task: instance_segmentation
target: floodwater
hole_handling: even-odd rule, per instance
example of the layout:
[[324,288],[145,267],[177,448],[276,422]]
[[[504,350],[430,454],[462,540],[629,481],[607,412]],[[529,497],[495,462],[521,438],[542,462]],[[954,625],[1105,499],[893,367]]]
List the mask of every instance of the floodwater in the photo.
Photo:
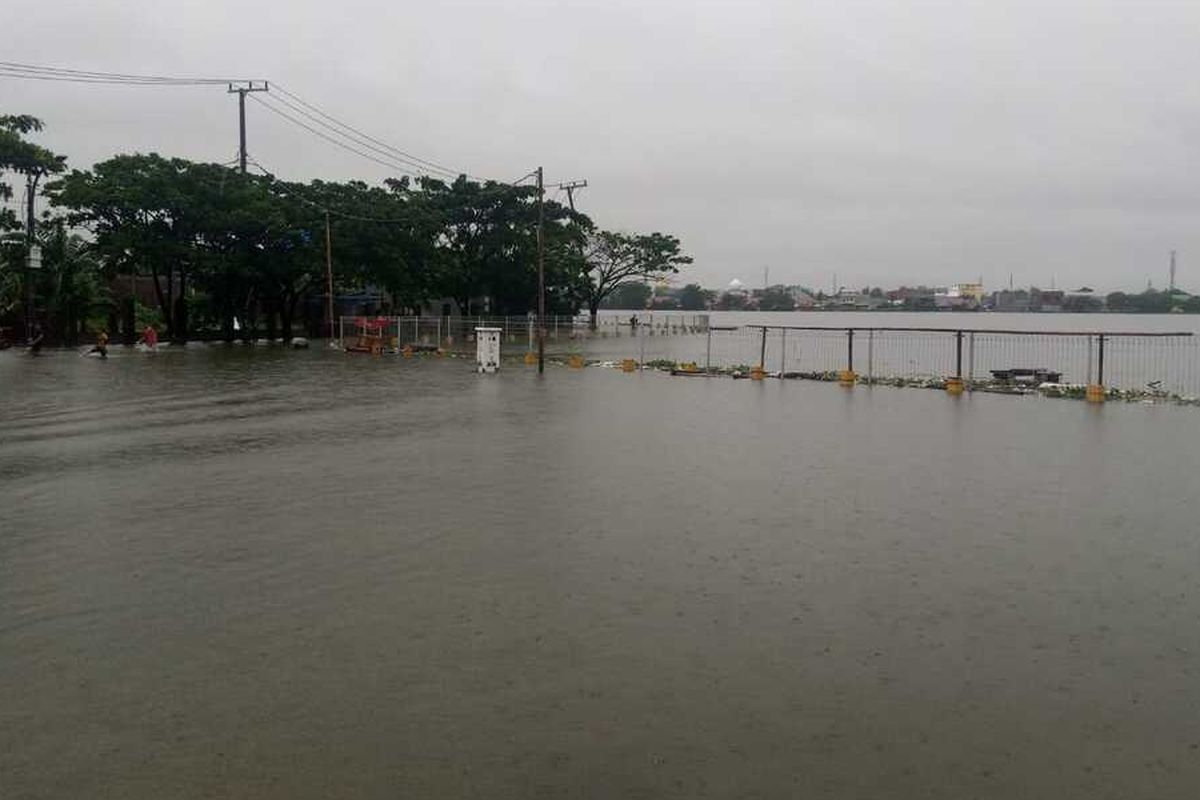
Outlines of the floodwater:
[[116,350],[107,363],[57,351],[39,359],[0,353],[0,796],[20,798],[587,798],[804,797],[857,798],[1193,798],[1200,783],[1200,549],[1196,533],[1200,429],[1190,408],[1060,401],[778,381],[760,383],[551,367],[543,378],[522,367],[478,377],[465,360],[352,357],[326,351],[197,347],[145,357]]

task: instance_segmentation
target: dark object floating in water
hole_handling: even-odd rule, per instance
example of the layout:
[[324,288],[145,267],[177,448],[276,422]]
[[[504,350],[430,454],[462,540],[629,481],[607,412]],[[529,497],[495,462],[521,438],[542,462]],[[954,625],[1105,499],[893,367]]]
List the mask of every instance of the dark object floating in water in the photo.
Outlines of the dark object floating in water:
[[1061,372],[1042,368],[1012,368],[1008,369],[991,370],[993,378],[998,382],[1008,384],[1023,384],[1036,385],[1044,383],[1061,383]]

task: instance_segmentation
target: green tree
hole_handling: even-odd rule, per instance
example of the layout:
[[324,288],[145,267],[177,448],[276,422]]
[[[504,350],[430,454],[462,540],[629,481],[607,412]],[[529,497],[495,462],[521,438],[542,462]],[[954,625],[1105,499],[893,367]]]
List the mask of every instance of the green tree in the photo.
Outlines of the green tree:
[[[2,115],[0,119],[0,200],[9,201],[14,195],[14,188],[4,178],[4,172],[13,172],[25,178],[28,202],[31,208],[38,191],[40,182],[48,175],[62,172],[65,168],[65,156],[58,155],[26,139],[29,134],[39,132],[44,128],[40,119],[27,115]],[[17,229],[23,226],[12,209],[0,209],[0,231]]]
[[639,310],[647,308],[653,295],[653,290],[651,286],[643,282],[631,282],[622,285],[609,294],[602,307],[612,309]]
[[[475,313],[474,300],[483,296],[490,298],[492,313],[521,314],[536,307],[537,295],[537,188],[488,182],[481,184],[461,177],[451,183],[429,178],[419,179],[414,190],[423,195],[428,206],[424,213],[434,215],[440,222],[432,285],[436,292],[455,299],[465,314]],[[548,310],[562,312],[573,311],[581,290],[579,250],[584,232],[591,228],[591,221],[556,202],[543,203],[545,270]]]
[[719,297],[715,307],[719,310],[744,310],[747,304],[747,300],[746,295],[740,292],[724,292]]
[[[27,205],[26,216],[31,217],[42,180],[49,175],[65,170],[65,158],[29,141],[26,136],[42,131],[43,124],[38,118],[27,115],[1,115],[0,120],[0,201],[9,202],[14,196],[14,188],[4,176],[8,171],[24,178]],[[12,208],[0,208],[0,319],[13,318],[21,304],[24,291],[23,266],[35,233],[31,219],[21,220]]]
[[781,287],[771,287],[765,290],[759,301],[758,307],[760,311],[791,311],[795,309],[795,302],[791,294]]
[[181,159],[166,159],[156,154],[118,156],[96,165],[91,171],[73,171],[50,186],[53,204],[70,209],[69,223],[87,227],[94,234],[98,250],[106,259],[109,269],[150,275],[170,339],[180,342],[187,338],[187,289],[189,276],[201,266],[200,245],[212,222],[214,205],[228,204],[234,186],[249,179],[219,165],[200,165]]
[[692,263],[692,258],[682,254],[679,240],[675,237],[657,232],[646,235],[635,235],[599,230],[589,236],[583,254],[583,269],[587,280],[581,287],[584,302],[589,312],[589,326],[595,330],[597,312],[604,299],[621,286],[636,281],[653,281],[678,272],[681,266]]
[[680,290],[678,299],[679,299],[680,308],[684,310],[703,310],[707,309],[712,299],[712,292],[703,289],[700,284],[692,283],[686,285]]
[[44,308],[49,336],[71,346],[78,343],[80,334],[85,327],[102,322],[111,308],[111,295],[102,274],[102,265],[90,243],[77,234],[69,232],[63,219],[55,219],[50,224],[41,226],[37,237],[43,252],[42,269],[37,275],[35,286],[39,305]]

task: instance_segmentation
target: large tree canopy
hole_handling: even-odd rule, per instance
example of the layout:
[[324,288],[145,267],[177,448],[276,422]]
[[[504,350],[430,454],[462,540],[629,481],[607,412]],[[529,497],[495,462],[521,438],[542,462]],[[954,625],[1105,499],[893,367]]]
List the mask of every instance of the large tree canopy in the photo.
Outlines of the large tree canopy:
[[[393,312],[403,313],[442,298],[453,298],[465,314],[520,315],[538,307],[538,222],[541,218],[547,311],[574,314],[585,303],[594,314],[600,302],[623,284],[669,274],[692,259],[681,255],[678,239],[658,233],[643,235],[597,232],[589,217],[539,195],[536,187],[460,178],[450,181],[426,177],[385,181],[383,185],[335,181],[288,182],[269,175],[247,175],[228,167],[151,154],[120,154],[84,170],[70,170],[42,188],[53,206],[46,229],[66,283],[34,282],[42,317],[56,316],[73,337],[91,314],[112,325],[118,311],[106,289],[119,275],[131,279],[118,293],[129,332],[135,315],[135,287],[152,295],[169,337],[182,342],[196,326],[232,339],[238,326],[251,338],[264,320],[269,337],[289,336],[295,318],[327,294],[327,241],[331,254],[334,293],[381,292]],[[43,177],[65,171],[64,159],[25,139],[42,128],[39,119],[27,116],[0,116],[0,173],[22,174],[34,195]],[[15,319],[14,302],[25,283],[16,269],[0,273],[0,291],[7,291],[7,317]],[[0,232],[20,230],[22,221],[8,209],[0,219]],[[24,255],[26,234],[18,235],[7,262],[17,264]],[[10,199],[16,188],[0,181],[0,194]]]
[[[42,180],[47,175],[61,172],[65,167],[65,157],[56,154],[26,139],[27,135],[42,131],[42,123],[38,118],[27,115],[0,115],[0,200],[9,202],[15,195],[15,187],[9,181],[7,173],[13,173],[24,180],[26,194],[27,210],[32,209]],[[23,220],[12,208],[0,207],[0,318],[12,315],[21,303],[22,285],[20,274],[22,265],[35,232],[29,220]]]
[[583,254],[583,264],[586,279],[581,285],[582,297],[589,311],[591,327],[595,327],[598,309],[607,297],[623,285],[633,282],[661,279],[677,272],[681,266],[692,263],[692,257],[682,254],[679,240],[675,237],[657,232],[646,235],[635,235],[599,230],[589,236]]

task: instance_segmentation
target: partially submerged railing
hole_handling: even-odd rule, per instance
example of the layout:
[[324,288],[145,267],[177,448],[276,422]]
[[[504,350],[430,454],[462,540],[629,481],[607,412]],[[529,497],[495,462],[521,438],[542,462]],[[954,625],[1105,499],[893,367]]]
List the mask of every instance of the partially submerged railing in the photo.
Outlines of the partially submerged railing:
[[[759,336],[757,372],[765,375],[768,368],[768,340],[777,333],[781,358],[780,376],[787,373],[788,354],[786,341],[789,333],[802,344],[804,336],[844,336],[844,361],[836,368],[837,378],[842,384],[889,382],[904,378],[940,379],[948,391],[955,393],[976,389],[1019,389],[1050,384],[1059,392],[1080,388],[1090,400],[1101,400],[1113,390],[1135,390],[1150,394],[1200,395],[1200,351],[1191,332],[1055,331],[875,326],[853,327],[752,325],[744,327]],[[896,354],[885,351],[907,341],[909,347],[898,358],[906,363],[897,368]],[[864,343],[866,374],[860,374]],[[878,364],[879,349],[884,349],[885,364]],[[991,373],[991,377],[981,377],[980,370]],[[856,361],[856,340],[860,350]]]
[[[1187,331],[1043,331],[941,327],[777,325],[709,326],[707,316],[656,315],[655,325],[605,317],[597,330],[590,330],[587,317],[547,317],[547,348],[551,354],[583,360],[663,367],[688,365],[687,374],[738,374],[839,381],[848,386],[864,384],[918,385],[952,391],[1037,391],[1072,396],[1172,399],[1200,404],[1200,338]],[[343,344],[354,346],[357,325],[368,319],[384,325],[375,335],[389,348],[473,351],[475,327],[493,327],[501,329],[503,356],[517,358],[535,348],[536,321],[529,317],[343,317],[338,327]]]
[[[536,316],[421,316],[357,315],[340,317],[335,331],[339,344],[355,348],[364,331],[382,338],[388,346],[401,347],[406,345],[450,349],[469,349],[473,345],[475,328],[491,327],[500,329],[503,344],[511,351],[514,345],[534,349],[537,333]],[[550,344],[591,339],[618,339],[639,336],[669,336],[701,333],[708,328],[708,314],[659,314],[640,312],[625,316],[601,315],[593,328],[587,315],[548,315],[545,320],[545,340]]]

